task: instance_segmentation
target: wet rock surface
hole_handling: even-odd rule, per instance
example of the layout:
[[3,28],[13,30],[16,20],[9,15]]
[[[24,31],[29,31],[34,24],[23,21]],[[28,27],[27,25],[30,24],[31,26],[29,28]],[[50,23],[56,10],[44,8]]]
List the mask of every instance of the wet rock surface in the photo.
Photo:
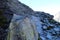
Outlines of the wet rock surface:
[[60,40],[60,23],[55,21],[53,18],[53,15],[47,14],[49,13],[41,12],[33,11],[32,9],[25,5],[21,3],[17,0],[0,0],[0,40],[5,40],[7,35],[8,35],[7,32],[9,32],[8,28],[12,18],[14,14],[22,16],[21,18],[18,17],[17,20],[19,19],[24,19],[26,17],[32,18],[30,19],[34,21],[31,21],[36,24],[37,30],[39,34],[40,39],[38,40],[42,39],[40,40]]

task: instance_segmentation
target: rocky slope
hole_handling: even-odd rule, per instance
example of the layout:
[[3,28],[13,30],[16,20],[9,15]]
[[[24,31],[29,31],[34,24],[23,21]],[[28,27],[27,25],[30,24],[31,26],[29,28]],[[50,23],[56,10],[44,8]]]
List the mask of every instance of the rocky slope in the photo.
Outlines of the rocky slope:
[[[23,18],[24,19],[25,17],[28,17],[28,21],[29,19],[32,20],[32,21],[35,25],[37,27],[37,30],[39,34],[39,39],[38,40],[60,40],[60,23],[59,22],[57,22],[53,19],[53,16],[47,13],[44,12],[36,12],[36,11],[34,11],[30,8],[27,6],[18,1],[18,0],[0,0],[0,40],[5,40],[8,34],[6,33],[9,32],[9,29],[8,28],[11,21],[12,17],[15,17],[13,16],[15,13],[16,15],[22,16],[21,19]],[[18,18],[17,20],[19,19],[19,17]],[[24,21],[23,22],[24,22]],[[30,29],[31,30],[31,29]],[[31,31],[32,32],[32,31]],[[27,36],[28,37],[28,36]]]
[[[36,21],[37,29],[42,40],[60,40],[60,23],[55,21],[53,18],[53,16],[43,12],[37,12],[35,13],[37,17],[35,17],[34,21],[35,20]],[[37,15],[38,15],[39,16],[37,16]]]

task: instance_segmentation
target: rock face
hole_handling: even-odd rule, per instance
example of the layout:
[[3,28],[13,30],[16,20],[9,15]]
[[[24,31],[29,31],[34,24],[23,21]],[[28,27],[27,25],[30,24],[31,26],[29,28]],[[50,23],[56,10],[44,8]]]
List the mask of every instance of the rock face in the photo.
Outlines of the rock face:
[[[32,9],[25,5],[20,2],[18,0],[0,0],[0,40],[5,40],[5,39],[7,40],[60,40],[60,23],[55,21],[53,18],[53,16],[47,13],[44,12],[37,12],[37,11],[33,11]],[[7,34],[7,32],[9,33]],[[6,39],[7,36],[7,39]],[[12,18],[13,17],[13,18]],[[12,20],[11,19],[12,19]],[[36,29],[37,28],[37,29]],[[39,37],[38,36],[39,36]]]
[[[22,16],[14,14],[13,18],[10,24],[10,28],[9,26],[10,32],[9,31],[8,36],[7,40],[38,40],[38,34],[35,23],[31,21],[34,21],[30,19],[32,18],[25,17],[24,19]],[[21,20],[21,18],[22,18],[22,19]]]
[[[7,30],[11,21],[11,20],[13,16],[13,14],[23,15],[27,14],[27,16],[30,12],[32,15],[33,11],[33,10],[27,6],[21,3],[17,0],[0,0],[0,29],[2,29],[2,31],[0,31],[0,40],[4,40],[5,36],[6,38],[7,32],[9,30]],[[1,36],[1,34],[2,34],[2,35]]]

